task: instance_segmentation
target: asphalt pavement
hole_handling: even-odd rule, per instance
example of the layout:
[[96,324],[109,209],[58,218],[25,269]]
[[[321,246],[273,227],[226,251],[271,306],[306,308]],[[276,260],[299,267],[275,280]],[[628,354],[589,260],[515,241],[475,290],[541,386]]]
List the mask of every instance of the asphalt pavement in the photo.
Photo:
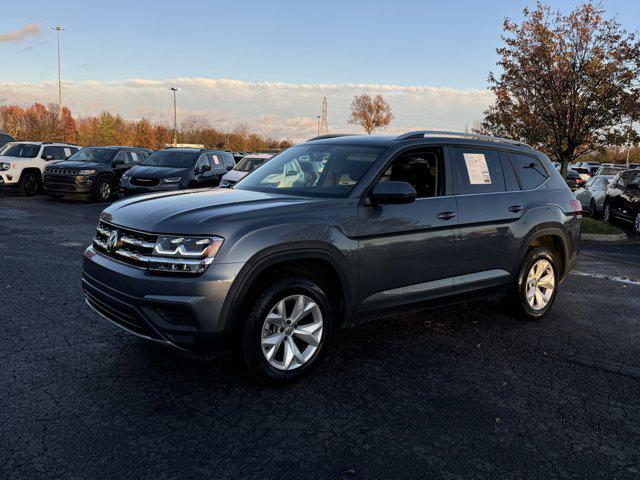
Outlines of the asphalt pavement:
[[497,301],[481,301],[425,312],[387,317],[335,334],[324,363],[307,378],[287,387],[271,388],[258,385],[230,356],[224,355],[208,363],[188,359],[166,349],[134,338],[88,311],[80,287],[81,252],[90,243],[102,205],[3,195],[0,201],[0,479],[60,479],[145,478],[154,479],[305,478],[487,478],[640,478],[640,244],[585,244],[576,270],[561,287],[553,311],[541,322],[523,322],[508,315]]

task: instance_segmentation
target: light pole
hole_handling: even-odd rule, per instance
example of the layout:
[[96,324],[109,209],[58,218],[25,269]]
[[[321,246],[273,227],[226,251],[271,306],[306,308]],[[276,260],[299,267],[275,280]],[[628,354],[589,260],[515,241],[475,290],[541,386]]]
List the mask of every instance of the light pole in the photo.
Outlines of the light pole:
[[57,57],[58,79],[58,89],[59,109],[59,113],[60,119],[62,116],[62,104],[61,81],[61,72],[60,49],[60,35],[62,31],[66,31],[59,25],[51,28],[53,30],[57,32]]
[[631,146],[630,139],[631,132],[633,128],[633,121],[630,121],[629,132],[627,136],[627,145],[626,164],[626,168],[629,168],[630,150]]
[[176,98],[176,94],[179,89],[181,88],[171,87],[170,86],[170,90],[173,91],[173,95],[174,115],[174,147],[178,146],[177,145],[177,117]]
[[320,118],[321,118],[319,114],[317,117],[317,133],[318,131],[317,135],[320,136]]

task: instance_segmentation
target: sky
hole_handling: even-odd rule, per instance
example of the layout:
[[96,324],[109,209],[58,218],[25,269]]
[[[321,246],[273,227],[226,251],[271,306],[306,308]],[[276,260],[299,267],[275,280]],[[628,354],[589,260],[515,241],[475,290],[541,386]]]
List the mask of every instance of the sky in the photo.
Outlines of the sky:
[[[49,27],[60,23],[65,29],[61,36],[63,101],[76,114],[86,115],[109,111],[128,117],[170,122],[172,110],[171,86],[178,86],[178,116],[183,118],[190,113],[206,116],[215,127],[229,129],[242,122],[259,133],[297,140],[314,135],[323,95],[328,97],[330,132],[352,132],[356,128],[347,124],[351,99],[356,93],[382,94],[390,103],[396,117],[386,133],[395,133],[417,129],[462,129],[480,119],[493,97],[487,90],[487,75],[495,68],[497,48],[504,18],[520,19],[525,6],[535,7],[535,1],[454,1],[400,0],[380,2],[355,0],[289,1],[120,1],[41,1],[23,0],[3,9],[0,19],[0,105],[57,102],[56,35]],[[605,0],[602,5],[630,31],[640,28],[640,3],[633,0]],[[579,1],[550,1],[551,6],[568,13]]]

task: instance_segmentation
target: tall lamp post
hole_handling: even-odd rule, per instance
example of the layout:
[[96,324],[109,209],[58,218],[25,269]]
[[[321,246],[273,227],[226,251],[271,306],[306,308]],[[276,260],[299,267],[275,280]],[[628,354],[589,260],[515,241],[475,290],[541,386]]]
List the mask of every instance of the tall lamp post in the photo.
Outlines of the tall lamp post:
[[173,95],[174,115],[174,139],[173,143],[175,148],[177,145],[177,115],[176,98],[176,94],[179,89],[181,88],[171,87],[170,86],[170,90],[173,91]]
[[320,136],[320,118],[321,118],[318,114],[317,119],[317,135]]
[[61,32],[65,31],[61,26],[57,25],[57,26],[50,28],[57,32],[57,59],[58,81],[58,91],[59,109],[59,113],[60,119],[62,116],[62,104],[61,81],[61,72],[60,49],[60,36]]

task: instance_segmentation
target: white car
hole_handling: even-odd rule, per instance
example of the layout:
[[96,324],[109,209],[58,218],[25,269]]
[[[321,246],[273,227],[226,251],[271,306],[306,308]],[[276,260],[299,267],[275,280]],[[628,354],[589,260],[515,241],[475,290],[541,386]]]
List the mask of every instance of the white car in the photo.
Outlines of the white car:
[[0,156],[0,187],[17,187],[23,195],[34,196],[42,185],[45,166],[52,161],[64,160],[81,148],[70,144],[46,142],[10,142],[2,150]]
[[266,154],[251,154],[242,158],[235,167],[224,175],[221,179],[219,186],[222,187],[231,187],[247,175],[268,161],[274,155]]

